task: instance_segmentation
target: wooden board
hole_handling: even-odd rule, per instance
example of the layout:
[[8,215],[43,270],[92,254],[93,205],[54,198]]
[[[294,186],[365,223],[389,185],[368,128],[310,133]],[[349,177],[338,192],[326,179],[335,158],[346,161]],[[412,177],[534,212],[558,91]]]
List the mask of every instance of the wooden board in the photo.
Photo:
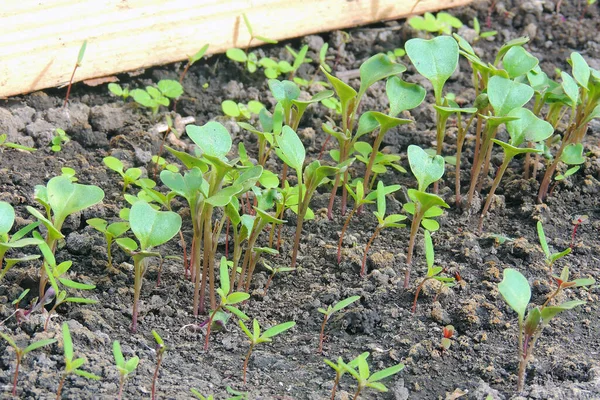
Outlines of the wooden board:
[[245,47],[250,38],[242,19],[242,13],[247,14],[256,34],[278,40],[398,18],[408,15],[414,6],[414,14],[467,4],[473,0],[422,0],[415,5],[414,0],[51,0],[3,0],[0,9],[0,97],[4,97],[62,85],[69,81],[82,42],[87,39],[88,43],[82,66],[77,70],[75,81],[99,77],[182,60],[195,53],[206,43],[210,44],[209,53],[222,52],[231,47]]

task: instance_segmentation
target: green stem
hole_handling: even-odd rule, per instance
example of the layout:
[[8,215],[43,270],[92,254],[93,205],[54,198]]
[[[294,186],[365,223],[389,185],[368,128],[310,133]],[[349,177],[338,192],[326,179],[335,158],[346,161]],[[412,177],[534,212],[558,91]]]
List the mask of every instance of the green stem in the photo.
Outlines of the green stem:
[[324,332],[326,324],[328,320],[328,315],[325,315],[321,327],[320,333],[320,337],[318,353],[321,354],[322,354],[323,345],[324,339]]
[[509,163],[513,157],[505,154],[503,162],[497,172],[491,188],[488,194],[484,207],[480,216],[478,228],[480,234],[482,231],[484,218],[491,204],[492,199],[497,188],[507,168]]
[[425,277],[418,286],[416,290],[413,303],[412,310],[413,315],[416,311],[418,297],[424,285],[428,280],[432,279],[432,277]]
[[352,218],[359,206],[360,203],[357,199],[357,201],[350,213],[348,215],[343,226],[341,231],[340,236],[338,243],[337,254],[337,263],[339,264],[341,261],[341,250],[343,241],[345,234],[346,231]]
[[407,268],[405,273],[404,288],[407,289],[409,284],[410,278],[411,267],[412,259],[416,237],[420,223],[422,219],[422,214],[420,210],[420,204],[415,203],[415,213],[412,220],[411,227],[409,245],[407,253]]
[[209,340],[211,331],[212,323],[217,312],[221,309],[222,305],[221,303],[217,308],[216,307],[210,316],[207,325],[207,331],[205,339],[204,350],[207,351],[209,346]]
[[371,246],[375,239],[383,228],[383,226],[379,225],[378,225],[366,245],[364,253],[361,267],[360,276],[363,277],[365,276],[366,268],[366,263],[368,252]]
[[137,330],[137,323],[138,317],[139,301],[142,285],[142,279],[144,272],[144,259],[137,259],[134,256],[134,298],[132,316],[132,331],[134,334]]

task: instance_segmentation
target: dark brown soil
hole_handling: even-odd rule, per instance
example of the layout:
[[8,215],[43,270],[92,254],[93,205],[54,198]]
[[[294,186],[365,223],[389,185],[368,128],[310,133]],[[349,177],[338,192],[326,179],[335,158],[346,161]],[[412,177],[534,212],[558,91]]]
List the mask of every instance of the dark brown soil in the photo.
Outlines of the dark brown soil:
[[[256,348],[250,361],[247,385],[242,385],[241,370],[248,343],[235,322],[212,334],[209,352],[202,351],[204,332],[185,328],[206,318],[194,319],[190,311],[194,285],[183,278],[182,262],[165,261],[161,285],[156,288],[157,268],[151,267],[145,278],[138,334],[130,334],[133,287],[132,260],[115,248],[116,274],[107,273],[105,240],[84,221],[95,216],[115,220],[124,202],[116,174],[105,169],[101,158],[111,154],[129,165],[151,170],[150,157],[158,151],[161,139],[147,113],[109,95],[106,86],[92,88],[79,84],[74,87],[67,111],[61,109],[64,90],[51,90],[5,100],[0,103],[0,130],[9,133],[9,140],[39,148],[32,154],[0,148],[0,199],[14,205],[20,226],[32,220],[24,206],[34,205],[34,185],[44,184],[66,166],[76,169],[80,183],[99,185],[107,195],[102,203],[66,221],[66,243],[57,250],[57,260],[73,260],[72,276],[80,281],[96,283],[97,289],[87,295],[99,304],[61,306],[44,333],[44,315],[37,313],[19,325],[10,317],[0,328],[22,344],[48,337],[61,340],[60,325],[66,321],[71,329],[76,355],[88,358],[84,368],[103,377],[99,382],[68,377],[63,399],[115,399],[119,377],[112,358],[112,342],[119,339],[126,357],[140,356],[140,367],[127,382],[124,398],[149,398],[156,356],[152,328],[159,332],[168,346],[158,383],[158,398],[191,399],[190,387],[224,400],[227,386],[248,393],[250,399],[327,399],[335,376],[322,359],[351,359],[369,350],[372,372],[402,362],[407,368],[385,382],[389,393],[364,392],[363,399],[509,399],[600,399],[600,313],[598,288],[568,290],[563,299],[586,299],[587,305],[563,314],[546,328],[527,372],[526,391],[519,396],[516,392],[517,352],[516,314],[506,306],[497,289],[504,268],[516,268],[527,276],[532,287],[532,302],[541,304],[551,289],[535,226],[542,219],[550,246],[559,251],[571,245],[572,219],[586,213],[590,220],[578,228],[571,254],[554,265],[555,274],[568,265],[573,276],[600,279],[600,124],[592,122],[586,143],[587,161],[575,175],[556,187],[545,206],[536,204],[538,181],[522,179],[522,160],[515,160],[497,192],[499,200],[486,219],[483,236],[477,234],[478,209],[471,213],[453,207],[440,219],[441,227],[434,237],[437,264],[459,273],[463,281],[434,300],[435,288],[425,287],[414,316],[410,311],[416,286],[426,270],[421,243],[417,243],[411,288],[402,289],[408,239],[408,229],[386,230],[369,251],[367,279],[358,277],[364,246],[377,223],[369,209],[354,219],[346,236],[342,263],[337,265],[335,249],[344,220],[337,211],[333,222],[324,217],[330,190],[327,186],[311,202],[317,219],[305,223],[297,271],[277,276],[265,297],[261,295],[269,274],[262,267],[254,277],[252,297],[242,309],[266,327],[293,320],[297,327]],[[474,16],[500,33],[492,40],[482,40],[474,46],[483,59],[492,60],[501,43],[525,34],[532,38],[526,49],[539,58],[541,67],[552,77],[556,68],[569,69],[566,60],[572,51],[579,51],[593,68],[600,69],[600,10],[597,3],[584,10],[584,1],[565,2],[529,0],[524,2],[483,2],[450,11],[469,26]],[[186,91],[176,110],[183,116],[193,116],[199,126],[214,118],[227,126],[236,142],[243,141],[253,155],[257,140],[221,114],[220,103],[226,99],[246,102],[258,98],[270,108],[275,103],[260,72],[252,75],[220,54],[193,66],[184,83]],[[372,54],[400,47],[416,33],[401,21],[350,30],[351,41],[343,46],[339,31],[292,41],[293,48],[308,42],[313,53],[324,40],[330,43],[336,72],[355,69]],[[61,343],[28,354],[21,369],[18,394],[21,399],[54,398],[64,363]],[[401,155],[406,168],[406,147],[412,143],[431,148],[435,139],[434,122],[428,105],[412,111],[416,123],[388,133],[384,145]],[[8,318],[14,309],[11,303],[25,288],[37,288],[38,262],[15,267],[0,284],[0,319]],[[316,157],[326,137],[320,127],[328,114],[323,106],[309,109],[299,130],[310,158]],[[328,323],[323,355],[317,354],[321,316],[316,310],[355,294],[362,298]],[[122,82],[136,88],[166,78],[177,79],[183,66],[177,64],[146,71],[142,76],[119,76]],[[0,340],[0,398],[10,398],[15,352]],[[461,59],[460,71],[450,80],[448,89],[469,105],[473,100],[468,63]],[[296,217],[287,214],[281,256],[269,259],[273,265],[288,265]],[[387,105],[383,84],[376,84],[369,92],[362,109],[384,110]],[[63,128],[72,139],[56,154],[47,147],[53,128]],[[415,185],[412,175],[390,172],[381,177],[387,183],[401,183],[405,189]],[[450,350],[441,352],[442,328],[449,323],[457,328]],[[440,192],[452,204],[454,167],[448,167]],[[355,386],[349,376],[343,377],[337,399],[352,398]],[[181,255],[181,245],[175,240],[160,248],[164,255]],[[257,50],[281,58],[288,57],[282,45]],[[406,198],[401,194],[387,206],[390,212],[399,212]],[[454,136],[447,135],[445,154],[454,154]],[[183,229],[189,244],[192,225],[185,217]],[[404,78],[423,82],[410,66]],[[304,66],[299,75],[311,77],[314,66]],[[183,202],[174,201],[174,209],[187,216]],[[466,170],[471,157],[469,141],[466,145]],[[510,238],[499,245],[491,234]],[[279,171],[274,157],[269,167]],[[470,177],[464,173],[463,188]]]

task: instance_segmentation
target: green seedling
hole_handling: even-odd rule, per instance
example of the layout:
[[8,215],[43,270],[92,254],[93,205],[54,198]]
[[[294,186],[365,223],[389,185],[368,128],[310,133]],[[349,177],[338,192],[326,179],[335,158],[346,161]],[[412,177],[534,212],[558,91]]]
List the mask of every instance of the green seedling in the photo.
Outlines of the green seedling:
[[179,81],[180,84],[183,84],[183,81],[189,70],[191,66],[201,59],[206,53],[209,47],[209,44],[205,44],[200,50],[193,55],[188,57],[188,60],[180,76]]
[[129,230],[129,223],[125,221],[116,222],[109,224],[106,220],[99,218],[93,218],[86,221],[88,225],[89,225],[98,231],[104,234],[107,244],[107,256],[108,262],[107,266],[110,270],[114,270],[112,262],[112,245],[115,239],[120,237]]
[[296,171],[298,182],[297,222],[290,268],[295,268],[301,234],[304,220],[307,214],[309,203],[318,186],[322,185],[327,177],[337,175],[340,171],[339,167],[322,166],[318,160],[314,161],[305,168],[303,166],[305,159],[305,148],[297,134],[293,129],[286,125],[283,127],[281,135],[277,139],[278,146],[276,152],[280,159],[287,165]]
[[86,50],[87,44],[87,40],[84,40],[79,50],[77,60],[73,69],[68,85],[67,91],[64,102],[63,107],[64,109],[68,103],[69,98],[75,73],[78,68],[81,67],[84,55]]
[[512,159],[519,154],[534,153],[539,153],[541,150],[529,147],[522,148],[518,147],[525,142],[536,144],[540,143],[548,138],[553,134],[554,130],[551,124],[537,117],[529,110],[522,108],[516,108],[508,113],[508,117],[517,117],[518,119],[506,122],[506,127],[510,137],[509,144],[493,138],[492,142],[501,146],[504,153],[503,161],[497,172],[491,188],[489,192],[479,220],[479,230],[481,233],[483,226],[483,220],[490,206],[494,194],[501,180],[503,175]]
[[406,367],[404,364],[399,364],[382,370],[372,374],[371,375],[367,360],[368,352],[366,357],[359,357],[355,367],[345,364],[344,369],[357,380],[357,389],[354,393],[353,400],[357,400],[361,392],[365,389],[369,388],[374,389],[380,392],[386,392],[389,390],[379,381],[396,374]]
[[436,33],[439,35],[451,35],[453,28],[457,29],[463,26],[462,22],[457,18],[446,12],[440,12],[435,16],[431,13],[427,12],[422,16],[416,16],[412,17],[408,20],[408,24],[414,29],[418,31],[423,31],[432,33]]
[[116,243],[127,253],[133,257],[134,263],[134,296],[132,316],[132,332],[137,332],[137,322],[139,301],[142,285],[142,279],[146,271],[146,258],[151,257],[161,257],[160,253],[153,251],[154,247],[164,244],[176,235],[179,231],[182,223],[181,218],[177,213],[170,211],[156,211],[147,203],[143,201],[138,201],[132,205],[129,217],[129,223],[132,231],[139,243],[139,246],[133,239],[127,238],[117,238]]
[[418,189],[408,189],[408,195],[412,202],[403,205],[403,209],[413,216],[411,226],[409,245],[407,253],[407,266],[404,284],[404,288],[408,288],[409,283],[413,251],[419,227],[421,224],[426,230],[433,231],[439,229],[439,224],[431,218],[439,216],[443,213],[442,208],[449,208],[449,206],[441,197],[426,192],[428,186],[440,179],[444,172],[444,159],[439,155],[431,156],[419,147],[414,145],[410,145],[407,150],[410,168],[418,182]]
[[[360,78],[360,86],[358,92],[350,86],[327,72],[323,67],[322,70],[335,91],[341,105],[341,127],[335,128],[327,124],[322,125],[323,130],[337,140],[339,152],[338,162],[344,165],[351,157],[353,147],[357,140],[354,130],[359,119],[358,112],[362,98],[368,89],[375,83],[391,76],[398,75],[406,70],[405,65],[393,63],[385,54],[377,54],[365,61],[359,68]],[[343,174],[336,176],[333,186],[327,214],[329,219],[333,219],[332,212],[336,192],[342,182],[349,182],[347,169]],[[346,209],[346,186],[342,184],[342,197],[341,212],[344,216]],[[378,127],[376,126],[371,131]]]
[[73,345],[68,326],[66,322],[62,326],[64,354],[65,368],[60,380],[57,392],[56,400],[61,400],[61,394],[66,378],[72,374],[78,375],[87,379],[100,380],[101,377],[81,369],[80,368],[86,362],[86,358],[78,358],[74,359]]
[[253,321],[253,331],[251,332],[241,319],[239,323],[242,330],[250,340],[250,346],[243,365],[243,381],[246,385],[246,374],[249,360],[255,346],[261,343],[270,342],[272,341],[272,337],[276,336],[290,329],[296,325],[296,322],[290,321],[276,325],[266,330],[261,335],[259,323],[255,318]]
[[170,104],[170,100],[178,99],[183,93],[183,87],[178,81],[166,79],[158,82],[156,86],[148,86],[144,89],[134,89],[130,91],[130,95],[136,103],[151,110],[153,116],[157,116],[160,106],[168,107]]
[[592,285],[596,282],[592,279],[580,279],[569,282],[569,270],[566,266],[559,277],[554,277],[558,287],[548,298],[542,306],[536,306],[530,310],[525,318],[525,314],[531,297],[531,290],[527,279],[518,271],[510,268],[504,269],[503,280],[498,285],[498,289],[506,302],[518,315],[518,356],[519,364],[517,389],[519,393],[523,391],[525,380],[525,374],[527,366],[532,356],[536,343],[544,329],[555,316],[563,311],[572,309],[586,303],[578,300],[568,301],[557,306],[548,305],[562,290],[571,287],[583,287]]
[[227,116],[238,119],[250,119],[254,115],[259,115],[260,111],[265,108],[264,104],[258,101],[254,100],[249,101],[247,104],[237,103],[232,100],[226,100],[221,103],[222,112]]
[[32,351],[51,344],[56,342],[56,339],[44,339],[34,342],[30,344],[24,348],[20,348],[11,337],[1,332],[0,333],[0,337],[7,341],[10,346],[14,349],[16,356],[16,363],[13,381],[12,395],[16,397],[19,368],[25,355]]
[[31,255],[13,259],[6,259],[4,258],[7,251],[12,248],[20,248],[33,245],[38,245],[44,241],[34,238],[25,238],[25,236],[39,225],[38,222],[30,224],[22,228],[10,237],[9,233],[13,226],[15,218],[15,213],[11,204],[0,200],[0,281],[13,266],[20,262],[24,262],[33,260],[39,258],[39,255]]
[[64,145],[70,141],[70,138],[69,138],[64,130],[57,127],[53,133],[53,137],[49,145],[50,145],[52,151],[54,152],[58,152],[62,150],[62,145]]
[[241,292],[236,292],[230,293],[230,284],[228,267],[226,258],[222,256],[220,263],[220,288],[217,288],[217,293],[220,297],[220,301],[217,306],[213,310],[209,318],[207,325],[207,330],[205,339],[204,350],[208,350],[211,328],[216,316],[224,309],[232,313],[238,317],[240,321],[249,319],[250,318],[234,305],[247,300],[251,296],[247,293]]
[[541,221],[537,221],[537,232],[541,246],[545,256],[545,262],[551,272],[554,263],[561,258],[562,258],[570,253],[572,249],[569,247],[560,252],[552,253],[549,248],[543,226]]
[[126,170],[124,170],[124,166],[122,162],[118,159],[112,156],[108,156],[103,158],[103,163],[110,169],[118,173],[122,177],[123,181],[123,186],[122,193],[124,194],[128,187],[132,184],[137,184],[142,174],[142,170],[139,168],[129,168]]
[[166,161],[163,157],[157,155],[153,155],[151,161],[152,159],[152,162],[155,166],[155,177],[158,172],[158,171],[167,170],[173,172],[179,172],[179,166],[175,164],[172,164]]
[[393,185],[385,188],[383,182],[379,181],[376,192],[372,192],[376,194],[377,206],[377,210],[373,212],[378,221],[378,225],[366,244],[362,262],[360,275],[364,277],[366,273],[366,262],[369,249],[382,230],[388,228],[401,228],[407,226],[398,222],[406,220],[406,216],[398,214],[391,214],[386,216],[386,195],[399,189],[401,185]]
[[445,286],[452,287],[455,281],[455,278],[442,276],[446,269],[438,266],[434,266],[434,248],[430,232],[425,229],[424,236],[424,243],[427,268],[427,273],[426,275],[418,286],[416,290],[412,308],[412,314],[416,312],[418,297],[425,283],[432,279],[438,281],[440,284],[440,288],[438,292]]
[[446,325],[443,329],[442,334],[443,336],[440,344],[442,349],[445,351],[449,350],[452,344],[452,340],[451,340],[455,332],[455,329],[453,325]]
[[476,36],[473,41],[475,43],[480,40],[483,39],[495,36],[498,32],[494,30],[482,32],[481,27],[479,21],[477,17],[474,17],[473,22],[473,28],[476,34]]
[[250,36],[249,40],[244,50],[237,48],[231,48],[226,51],[226,56],[232,60],[244,64],[249,73],[254,73],[258,67],[258,58],[255,52],[248,52],[251,45],[254,40],[258,40],[270,44],[277,44],[277,41],[266,37],[254,34],[253,28],[246,14],[242,14],[243,20]]
[[358,364],[360,357],[365,359],[369,356],[369,352],[365,352],[360,355],[346,364],[343,360],[342,357],[338,357],[336,364],[331,361],[327,359],[324,359],[324,362],[329,366],[336,372],[336,376],[334,382],[331,394],[331,400],[335,400],[335,395],[341,379],[343,375],[347,372],[348,368],[356,368]]
[[189,390],[195,397],[196,398],[200,400],[214,400],[214,396],[213,395],[205,396],[200,393],[197,389],[193,388]]
[[[226,400],[248,400],[248,392],[243,392],[237,391],[228,386],[227,385],[226,390],[228,394],[233,395]],[[192,388],[190,391],[197,399],[202,400],[214,400],[214,395],[205,396],[200,393],[197,389]]]
[[165,353],[167,349],[167,347],[164,342],[160,335],[153,329],[151,332],[157,344],[156,348],[156,352],[157,358],[156,365],[153,376],[151,390],[151,400],[156,400],[156,393],[158,378],[158,374],[161,363]]
[[289,267],[278,267],[270,266],[267,262],[263,260],[263,265],[270,273],[269,277],[267,281],[263,290],[263,296],[266,296],[267,292],[268,289],[274,278],[276,274],[293,271],[293,269]]
[[[452,37],[444,36],[439,36],[430,40],[415,38],[406,42],[405,47],[408,56],[418,72],[430,81],[434,89],[435,101],[435,105],[439,107],[445,106],[443,94],[443,88],[446,82],[454,72],[458,65],[459,49],[457,43]],[[449,115],[438,110],[436,111],[436,137],[437,145],[436,154],[441,155],[445,133],[447,120]],[[434,193],[437,193],[437,184],[434,184]]]
[[115,340],[113,343],[113,355],[115,360],[115,364],[119,373],[119,388],[118,399],[121,400],[125,381],[129,375],[133,373],[136,369],[139,363],[139,357],[135,356],[127,360],[126,361],[122,353],[119,341]]
[[[25,207],[38,221],[46,227],[47,231],[45,241],[53,254],[56,248],[57,241],[64,238],[61,229],[66,218],[70,215],[83,210],[101,202],[104,198],[104,194],[103,190],[96,186],[79,184],[73,182],[71,177],[60,175],[49,180],[46,186],[37,185],[35,189],[35,197],[37,201],[44,206],[46,212],[45,216],[36,209],[29,206]],[[43,297],[48,278],[46,271],[48,266],[45,262],[41,269],[40,273],[39,296]]]
[[402,48],[397,48],[392,51],[390,51],[386,52],[386,54],[390,59],[392,62],[396,62],[396,63],[400,61],[400,58],[406,55],[406,51]]
[[[373,174],[367,187],[369,192],[373,189],[374,184],[380,174],[384,174],[388,172],[388,166],[399,172],[403,173],[407,172],[399,162],[401,157],[396,154],[385,154],[378,151],[374,158],[371,170]],[[366,142],[359,141],[354,144],[355,158],[366,165],[368,164],[373,152],[372,146]],[[337,160],[336,150],[332,150],[330,154],[334,160]]]
[[128,88],[127,87],[123,87],[120,85],[116,83],[109,83],[108,86],[108,90],[113,94],[117,96],[122,98],[123,101],[125,101],[130,97],[130,93]]
[[4,147],[33,152],[37,150],[37,149],[30,147],[25,146],[10,142],[7,142],[7,134],[0,134],[0,147],[4,146]]
[[373,199],[377,193],[371,193],[371,196],[365,197],[365,193],[362,181],[356,182],[355,191],[353,191],[350,185],[346,185],[348,192],[354,201],[354,205],[351,211],[346,218],[344,224],[340,233],[340,237],[338,242],[337,251],[337,259],[338,265],[341,261],[342,255],[341,251],[344,237],[347,229],[350,223],[351,219],[360,207],[365,204],[373,203]]
[[352,296],[338,302],[332,306],[328,306],[327,309],[322,308],[318,308],[318,311],[324,315],[324,318],[321,327],[319,344],[318,353],[321,354],[323,349],[324,336],[325,328],[326,324],[333,314],[347,307],[351,304],[359,300],[361,296]]

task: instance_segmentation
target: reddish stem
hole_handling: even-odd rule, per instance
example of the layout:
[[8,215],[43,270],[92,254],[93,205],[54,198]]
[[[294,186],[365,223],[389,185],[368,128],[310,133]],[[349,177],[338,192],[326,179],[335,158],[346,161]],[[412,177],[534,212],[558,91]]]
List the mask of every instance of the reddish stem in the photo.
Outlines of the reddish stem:
[[320,335],[320,339],[318,353],[321,354],[322,354],[323,345],[324,339],[324,332],[326,324],[327,320],[328,322],[328,317],[329,316],[325,315],[321,326]]
[[338,265],[341,261],[341,250],[344,236],[352,217],[356,211],[358,203],[357,203],[353,209],[351,211],[346,219],[340,234],[337,251],[337,259]]
[[249,361],[249,359],[253,350],[254,344],[251,344],[248,352],[245,359],[243,366],[243,383],[246,384],[246,374]]
[[16,367],[13,380],[13,384],[12,395],[15,396],[16,396],[17,389],[17,385],[19,370],[20,365],[21,361],[21,356],[20,358],[18,351],[17,353],[17,360]]
[[365,276],[366,268],[366,262],[369,249],[375,239],[381,230],[382,228],[378,225],[375,230],[373,234],[370,238],[366,245],[364,253],[361,267],[360,276],[363,277]]
[[159,367],[160,367],[162,359],[162,354],[159,354],[157,361],[156,367],[153,376],[151,391],[151,400],[155,400],[156,398],[156,391],[158,376]]

